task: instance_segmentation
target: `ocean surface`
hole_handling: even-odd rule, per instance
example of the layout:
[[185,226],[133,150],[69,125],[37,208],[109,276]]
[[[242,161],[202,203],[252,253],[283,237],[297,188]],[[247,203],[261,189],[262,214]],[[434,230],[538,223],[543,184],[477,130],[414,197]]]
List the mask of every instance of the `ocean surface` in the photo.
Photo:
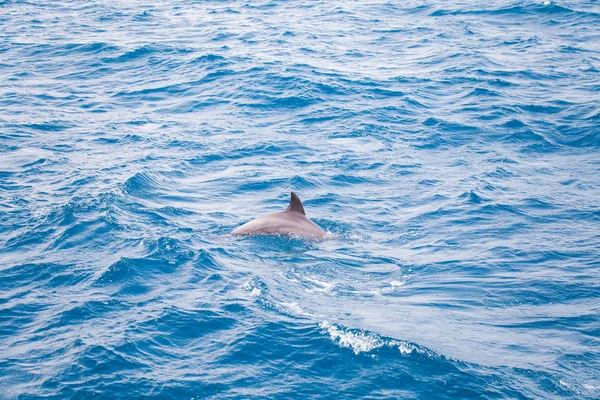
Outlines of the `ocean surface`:
[[[600,398],[600,3],[596,1],[351,1],[0,1],[0,399],[167,398],[171,399],[320,398]],[[330,233],[324,241],[272,236],[239,238],[228,235],[234,228],[260,215],[283,210],[293,189],[303,201],[308,216]]]

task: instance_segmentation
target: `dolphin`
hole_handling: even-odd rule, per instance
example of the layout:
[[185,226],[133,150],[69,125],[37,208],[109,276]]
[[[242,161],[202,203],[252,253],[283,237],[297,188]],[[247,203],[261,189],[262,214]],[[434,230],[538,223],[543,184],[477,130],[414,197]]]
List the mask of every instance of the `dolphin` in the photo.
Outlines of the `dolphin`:
[[290,203],[286,210],[257,218],[235,229],[231,235],[258,235],[281,234],[297,236],[317,238],[321,239],[325,236],[326,232],[316,224],[306,217],[302,203],[298,196],[292,191],[291,196]]

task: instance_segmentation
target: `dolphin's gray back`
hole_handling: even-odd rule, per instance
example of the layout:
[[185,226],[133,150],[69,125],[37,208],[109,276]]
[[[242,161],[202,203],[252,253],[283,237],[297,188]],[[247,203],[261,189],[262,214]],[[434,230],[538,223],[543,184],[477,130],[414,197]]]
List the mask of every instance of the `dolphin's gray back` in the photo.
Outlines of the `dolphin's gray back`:
[[325,236],[325,231],[309,219],[303,214],[299,212],[286,210],[287,211],[280,212],[257,218],[239,227],[232,232],[233,235],[249,235],[272,234],[285,234],[289,235],[322,238]]
[[233,235],[249,235],[272,234],[282,234],[320,238],[325,237],[325,231],[309,219],[307,218],[300,198],[293,192],[291,192],[289,205],[285,211],[275,213],[257,218],[239,227],[232,232]]

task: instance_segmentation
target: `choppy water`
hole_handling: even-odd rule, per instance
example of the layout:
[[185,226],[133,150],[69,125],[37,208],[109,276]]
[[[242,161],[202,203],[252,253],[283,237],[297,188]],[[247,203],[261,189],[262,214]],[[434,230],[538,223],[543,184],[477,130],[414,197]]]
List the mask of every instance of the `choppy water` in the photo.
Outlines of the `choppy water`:
[[[334,2],[300,1],[218,2],[8,1],[0,1],[0,398],[213,398],[282,397],[595,398],[600,396],[600,4],[594,1],[551,2],[501,1],[489,6],[478,2]],[[253,217],[285,208],[290,190],[298,191],[308,215],[335,237],[321,242],[272,237],[234,239],[227,233]]]

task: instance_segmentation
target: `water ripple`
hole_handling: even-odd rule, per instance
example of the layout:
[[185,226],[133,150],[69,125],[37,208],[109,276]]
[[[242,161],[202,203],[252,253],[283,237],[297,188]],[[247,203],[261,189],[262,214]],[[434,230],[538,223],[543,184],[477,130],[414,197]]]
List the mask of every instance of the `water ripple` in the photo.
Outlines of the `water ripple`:
[[[251,3],[179,1],[161,4],[56,1],[51,3],[0,0],[0,371],[1,398],[155,397],[160,398],[336,397],[427,398],[599,398],[600,205],[600,132],[599,7],[595,2],[523,0],[486,5],[461,2],[255,2]],[[227,233],[255,216],[284,209],[291,189],[299,192],[308,215],[330,234],[321,242],[283,237],[232,238]]]

